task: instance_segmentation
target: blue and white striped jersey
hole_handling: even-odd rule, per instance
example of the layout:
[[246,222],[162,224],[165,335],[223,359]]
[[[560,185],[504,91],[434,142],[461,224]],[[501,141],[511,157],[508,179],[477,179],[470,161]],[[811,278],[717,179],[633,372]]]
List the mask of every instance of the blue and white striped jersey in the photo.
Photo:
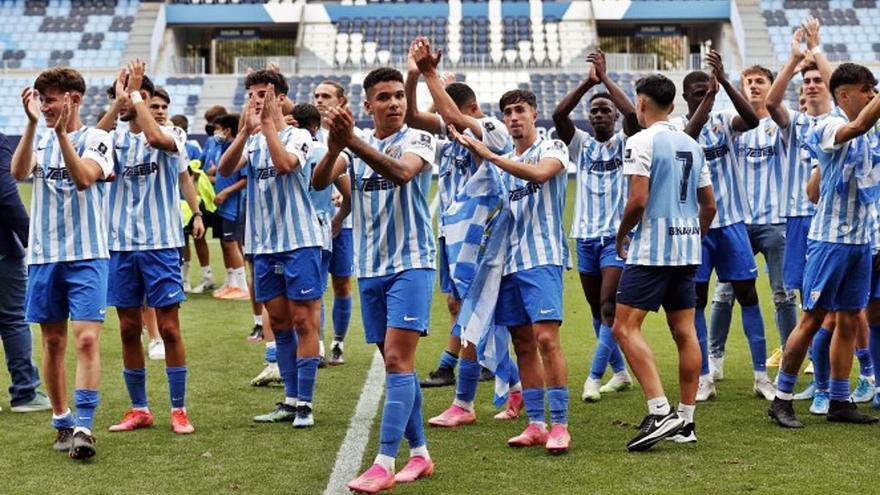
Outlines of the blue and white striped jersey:
[[[732,126],[733,119],[737,114],[733,111],[712,112],[697,141],[703,149],[705,159],[710,170],[716,203],[717,214],[710,228],[717,228],[743,221],[749,217],[749,207],[736,155],[735,140],[739,134]],[[683,131],[688,121],[687,116],[683,116],[671,122],[675,128]]]
[[150,146],[143,132],[135,134],[122,127],[110,133],[114,148],[114,170],[115,180],[109,184],[106,209],[109,227],[109,250],[114,251],[135,251],[174,248],[178,248],[184,245],[182,218],[180,208],[179,174],[187,170],[188,162],[185,148],[186,136],[178,128],[164,127],[162,131],[173,138],[177,146],[178,152],[168,152],[156,149]]
[[113,163],[111,138],[106,131],[84,126],[67,136],[81,158],[94,160],[102,170],[98,182],[80,192],[70,177],[59,146],[56,133],[50,129],[36,141],[28,252],[26,261],[30,265],[104,258],[109,257],[104,206],[105,185],[103,181],[112,176]]
[[[352,185],[352,212],[354,236],[354,249],[356,276],[360,278],[384,276],[410,269],[424,268],[433,269],[435,265],[435,245],[428,199],[432,173],[431,167],[427,166],[409,182],[401,186],[384,177],[356,155],[350,157],[343,154],[349,161],[349,169]],[[405,154],[416,154],[428,166],[434,161],[436,145],[434,137],[425,132],[404,126],[396,133],[380,141],[373,133],[360,135],[370,146],[395,159],[400,159]]]
[[814,116],[798,112],[792,112],[791,123],[791,132],[793,137],[788,144],[788,159],[784,163],[783,185],[782,190],[785,195],[781,203],[781,213],[782,217],[811,216],[815,213],[815,205],[807,198],[806,189],[815,159],[807,143],[808,138],[813,128],[830,114]]
[[649,178],[649,193],[648,204],[636,229],[628,253],[627,264],[657,266],[700,265],[702,248],[697,189],[712,186],[711,176],[700,145],[689,136],[668,122],[658,122],[629,138],[624,157],[624,174],[628,176],[638,175]]
[[509,193],[509,202],[513,217],[513,226],[504,271],[505,275],[545,265],[569,267],[568,243],[565,234],[563,218],[567,177],[566,167],[569,161],[568,148],[562,141],[539,138],[523,153],[517,156],[516,149],[504,156],[514,161],[529,165],[536,165],[543,159],[553,159],[559,162],[559,172],[542,184],[535,183],[518,178],[506,172],[502,172],[502,179]]
[[307,169],[307,161],[313,145],[310,133],[306,130],[289,127],[279,132],[279,137],[287,152],[296,156],[300,164],[293,172],[284,175],[278,174],[272,161],[265,138],[261,133],[249,137],[245,145],[247,174],[247,227],[245,249],[248,254],[263,254],[287,252],[302,248],[322,245],[321,232],[316,213],[309,197],[311,171]]
[[[321,190],[317,190],[310,186],[309,191],[309,196],[316,213],[321,232],[321,241],[322,249],[329,251],[332,250],[332,227],[331,222],[336,213],[336,209],[332,201],[333,186]],[[315,138],[312,143],[312,149],[306,161],[306,174],[310,181],[313,173],[314,169],[327,152],[327,145]]]
[[760,121],[757,127],[741,134],[737,139],[737,149],[748,199],[750,211],[745,223],[760,225],[784,223],[780,213],[780,201],[784,199],[783,188],[784,165],[789,159],[789,146],[791,139],[791,126],[781,129],[771,117],[767,116]]
[[[438,160],[439,165],[438,182],[439,206],[441,212],[450,206],[459,190],[476,171],[478,166],[475,157],[464,147],[454,140],[449,140],[438,146]],[[485,117],[479,120],[482,130],[482,142],[492,151],[497,154],[506,154],[513,150],[513,146],[507,127],[494,117]],[[440,215],[439,229],[441,238],[444,236],[444,216]],[[446,136],[446,123],[441,119],[441,138]],[[470,129],[466,129],[465,134],[474,137]]]
[[571,237],[577,239],[585,239],[615,236],[620,222],[628,193],[628,182],[623,178],[622,170],[624,149],[627,137],[622,130],[616,133],[607,142],[600,142],[584,131],[576,129],[575,134],[568,146],[569,154],[576,166],[576,193],[573,219],[571,229]]
[[878,141],[877,132],[873,129],[866,134],[839,145],[834,144],[835,135],[839,129],[847,123],[846,118],[838,115],[830,115],[814,127],[807,142],[818,161],[821,176],[820,181],[820,196],[808,236],[812,240],[844,244],[867,244],[872,242],[877,210],[875,202],[864,202],[859,199],[857,178],[855,172],[844,182],[844,168],[848,165],[855,165],[865,160],[872,160],[872,151]]
[[[328,131],[322,127],[318,129],[315,137],[326,146],[328,135]],[[350,214],[343,220],[342,227],[344,229],[352,229],[352,215]],[[356,136],[362,136],[364,131],[356,127],[355,126],[354,132]],[[334,207],[333,216],[338,212],[339,208]],[[332,199],[332,190],[330,190],[331,197]],[[318,163],[317,161],[314,163]]]

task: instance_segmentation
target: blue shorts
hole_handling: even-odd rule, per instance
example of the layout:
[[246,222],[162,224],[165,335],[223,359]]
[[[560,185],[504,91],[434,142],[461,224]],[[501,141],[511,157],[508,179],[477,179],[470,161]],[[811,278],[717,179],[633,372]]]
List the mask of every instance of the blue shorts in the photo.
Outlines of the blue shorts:
[[304,301],[319,299],[322,295],[321,254],[322,249],[318,247],[307,247],[281,253],[257,254],[254,258],[254,283],[255,297],[258,302],[263,302],[271,300],[284,294],[289,300]]
[[334,276],[341,277],[350,277],[353,273],[353,236],[351,228],[343,228],[339,234],[332,241],[332,254],[329,267],[329,273]]
[[606,237],[585,239],[578,239],[576,243],[576,249],[578,261],[578,272],[586,275],[601,276],[601,270],[610,267],[614,267],[623,269],[626,261],[618,257],[616,250],[616,245],[615,238],[606,235]]
[[622,304],[647,311],[655,312],[662,306],[666,312],[696,308],[695,274],[697,270],[697,265],[679,266],[662,266],[626,265],[621,275],[616,299],[618,304]]
[[563,270],[561,266],[551,265],[545,265],[505,275],[501,280],[497,305],[495,313],[496,324],[509,327],[518,326],[544,321],[563,321],[563,310],[562,297],[563,293],[562,274]]
[[179,250],[174,248],[140,251],[110,251],[110,274],[108,282],[107,305],[119,308],[133,308],[142,306],[146,302],[148,307],[158,308],[176,305],[185,300],[180,264]]
[[[880,270],[873,269],[871,279],[871,290],[869,295],[870,299],[880,299]],[[876,256],[880,255],[879,253],[873,255]]]
[[440,237],[438,240],[438,258],[440,291],[443,293],[450,294],[456,299],[461,299],[453,282],[449,268],[444,237]]
[[702,242],[702,263],[697,270],[695,278],[696,283],[708,283],[713,269],[715,269],[718,280],[722,282],[753,280],[757,278],[757,266],[754,259],[754,254],[745,224],[742,221],[734,224],[710,230]]
[[786,218],[785,247],[783,262],[783,285],[786,290],[802,289],[807,247],[807,240],[812,218],[812,216],[799,216]]
[[26,321],[33,323],[52,323],[64,321],[69,318],[73,321],[92,321],[103,322],[105,317],[109,263],[107,259],[92,259],[88,260],[29,265],[28,270],[28,280],[26,292]]
[[332,251],[322,249],[321,254],[321,291],[322,295],[326,292],[328,284],[329,274],[329,269],[332,259]]
[[871,286],[872,262],[871,246],[867,244],[861,245],[851,245],[808,240],[804,280],[802,292],[804,310],[822,309],[829,311],[854,310],[864,309],[867,305]]
[[387,328],[395,328],[415,331],[427,336],[429,330],[431,305],[433,292],[434,269],[410,269],[386,276],[359,278],[358,283],[363,323],[366,342],[370,344],[384,342]]

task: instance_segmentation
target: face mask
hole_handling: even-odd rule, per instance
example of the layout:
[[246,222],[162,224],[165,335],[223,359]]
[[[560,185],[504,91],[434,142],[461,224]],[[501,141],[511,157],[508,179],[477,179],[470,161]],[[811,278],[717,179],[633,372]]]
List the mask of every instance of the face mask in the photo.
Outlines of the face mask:
[[221,132],[219,133],[215,133],[213,136],[214,140],[219,144],[224,144],[226,141],[226,135]]

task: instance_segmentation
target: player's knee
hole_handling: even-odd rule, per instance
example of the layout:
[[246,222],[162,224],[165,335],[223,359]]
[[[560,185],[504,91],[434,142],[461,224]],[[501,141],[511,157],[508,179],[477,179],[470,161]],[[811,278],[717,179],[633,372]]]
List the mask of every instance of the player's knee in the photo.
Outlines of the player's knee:
[[457,317],[460,311],[461,305],[461,301],[453,296],[450,293],[447,297],[447,308],[450,314],[453,318]]
[[393,349],[387,349],[386,347],[384,355],[385,367],[387,373],[398,373],[408,371],[404,369],[405,361],[400,353]]
[[75,338],[77,353],[83,355],[91,355],[98,352],[99,338],[97,332],[84,332]]
[[47,353],[55,355],[63,353],[66,347],[67,335],[47,334],[43,334],[42,339]]
[[557,332],[553,331],[546,331],[538,334],[536,337],[537,344],[542,354],[545,355],[558,351],[560,347],[559,337]]
[[616,304],[614,297],[613,297],[602,300],[600,312],[602,321],[605,325],[610,325],[614,322]]
[[336,297],[349,297],[351,294],[351,283],[349,277],[341,277],[333,276],[332,279],[333,290]]

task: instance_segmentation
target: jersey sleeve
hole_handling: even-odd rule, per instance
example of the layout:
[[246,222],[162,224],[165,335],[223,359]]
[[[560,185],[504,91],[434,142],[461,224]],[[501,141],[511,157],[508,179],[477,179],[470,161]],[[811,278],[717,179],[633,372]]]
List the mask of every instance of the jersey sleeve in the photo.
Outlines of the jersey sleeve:
[[301,132],[294,131],[290,133],[284,143],[285,150],[289,153],[294,155],[298,160],[301,167],[305,167],[309,155],[312,149],[312,142],[311,137],[307,131]]
[[161,130],[166,134],[171,136],[175,143],[177,150],[176,152],[166,152],[171,158],[171,162],[177,164],[177,172],[181,173],[188,169],[188,154],[186,142],[187,136],[183,130],[177,127],[162,128]]
[[846,124],[846,121],[838,117],[830,117],[817,126],[812,135],[817,142],[818,149],[826,153],[830,153],[841,148],[844,143],[835,144],[835,138],[838,130]]
[[437,146],[436,141],[433,136],[423,131],[414,131],[409,133],[403,146],[401,156],[407,153],[411,153],[420,157],[425,163],[433,165],[436,153]]
[[501,122],[491,116],[480,120],[480,124],[482,128],[482,141],[493,153],[505,153],[510,150],[511,142],[508,130]]
[[576,160],[581,151],[586,140],[590,138],[589,134],[581,129],[575,128],[574,134],[571,140],[568,145],[569,156],[573,157],[573,161]]
[[554,139],[552,140],[545,140],[540,149],[539,161],[542,161],[548,158],[550,158],[558,160],[560,164],[560,168],[564,170],[569,162],[569,155],[568,148],[563,141]]
[[623,175],[635,175],[639,176],[650,177],[653,154],[653,150],[652,141],[646,133],[640,132],[628,139],[624,150],[623,171]]
[[698,145],[696,147],[698,151],[695,155],[696,165],[699,171],[698,185],[697,188],[699,189],[712,186],[711,174],[707,163],[705,157]]
[[105,131],[98,129],[91,129],[86,136],[85,148],[81,157],[83,159],[89,159],[95,161],[101,169],[101,180],[106,179],[112,174],[113,168],[113,145],[110,135]]

